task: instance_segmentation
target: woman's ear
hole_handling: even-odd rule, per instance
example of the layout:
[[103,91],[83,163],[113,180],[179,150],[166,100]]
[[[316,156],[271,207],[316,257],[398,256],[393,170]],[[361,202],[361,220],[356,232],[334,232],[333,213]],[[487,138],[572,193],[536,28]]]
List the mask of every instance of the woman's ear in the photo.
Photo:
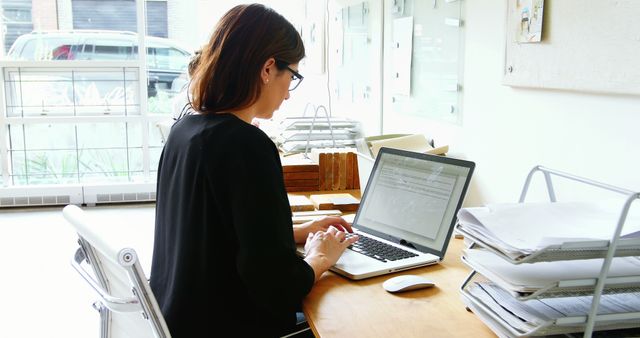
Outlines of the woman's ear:
[[263,82],[263,84],[265,84],[269,83],[270,79],[273,75],[275,72],[275,59],[273,58],[269,58],[264,64],[261,71],[261,78]]

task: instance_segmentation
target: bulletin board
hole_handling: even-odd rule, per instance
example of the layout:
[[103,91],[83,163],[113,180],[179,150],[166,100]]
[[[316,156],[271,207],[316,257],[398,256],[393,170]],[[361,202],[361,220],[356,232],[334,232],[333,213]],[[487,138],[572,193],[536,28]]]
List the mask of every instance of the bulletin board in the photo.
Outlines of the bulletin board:
[[570,90],[592,92],[640,95],[640,0],[544,0],[544,12],[541,41],[536,43],[518,43],[516,36],[521,18],[517,8],[518,0],[507,0],[506,36],[504,76],[503,83],[511,86]]

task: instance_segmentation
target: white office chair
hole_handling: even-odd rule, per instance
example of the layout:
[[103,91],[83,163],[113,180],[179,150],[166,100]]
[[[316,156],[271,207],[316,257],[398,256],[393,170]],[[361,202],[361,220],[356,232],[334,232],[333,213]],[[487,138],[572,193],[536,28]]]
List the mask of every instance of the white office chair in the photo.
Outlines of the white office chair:
[[171,119],[166,119],[157,122],[156,125],[159,131],[161,138],[162,143],[166,143],[166,139],[167,140],[171,130],[171,128],[175,122],[175,120]]
[[[78,234],[80,247],[76,251],[72,261],[73,266],[98,294],[99,298],[94,304],[94,308],[100,312],[101,324],[100,334],[101,338],[119,338],[123,337],[140,338],[146,337],[171,338],[169,331],[138,260],[135,250],[129,247],[117,244],[124,243],[118,236],[106,231],[109,224],[87,214],[77,206],[69,205],[63,209],[63,216],[74,228]],[[92,273],[82,266],[83,261],[91,267]]]

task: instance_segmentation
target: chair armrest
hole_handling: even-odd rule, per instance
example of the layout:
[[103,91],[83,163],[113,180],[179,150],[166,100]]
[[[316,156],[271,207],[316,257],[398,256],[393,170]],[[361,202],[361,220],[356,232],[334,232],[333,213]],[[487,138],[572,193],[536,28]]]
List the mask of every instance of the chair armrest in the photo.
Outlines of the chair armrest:
[[102,302],[106,307],[115,312],[142,312],[142,308],[137,298],[133,297],[125,298],[113,297],[92,277],[89,274],[89,273],[79,264],[87,258],[83,250],[80,246],[77,250],[71,262],[72,266],[83,278],[98,294]]

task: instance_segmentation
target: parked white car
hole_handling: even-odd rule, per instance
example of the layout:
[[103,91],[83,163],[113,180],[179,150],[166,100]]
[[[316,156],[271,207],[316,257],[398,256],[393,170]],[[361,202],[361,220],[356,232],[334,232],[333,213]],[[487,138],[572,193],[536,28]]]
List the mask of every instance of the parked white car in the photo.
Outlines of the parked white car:
[[[74,30],[70,31],[51,31],[33,32],[19,36],[8,52],[7,57],[14,60],[30,60],[34,61],[53,60],[136,60],[138,52],[138,39],[137,34],[132,32],[112,31]],[[155,96],[158,90],[171,89],[174,79],[186,72],[191,55],[185,48],[181,48],[173,41],[168,39],[155,37],[147,37],[146,41],[149,87],[149,96]]]

